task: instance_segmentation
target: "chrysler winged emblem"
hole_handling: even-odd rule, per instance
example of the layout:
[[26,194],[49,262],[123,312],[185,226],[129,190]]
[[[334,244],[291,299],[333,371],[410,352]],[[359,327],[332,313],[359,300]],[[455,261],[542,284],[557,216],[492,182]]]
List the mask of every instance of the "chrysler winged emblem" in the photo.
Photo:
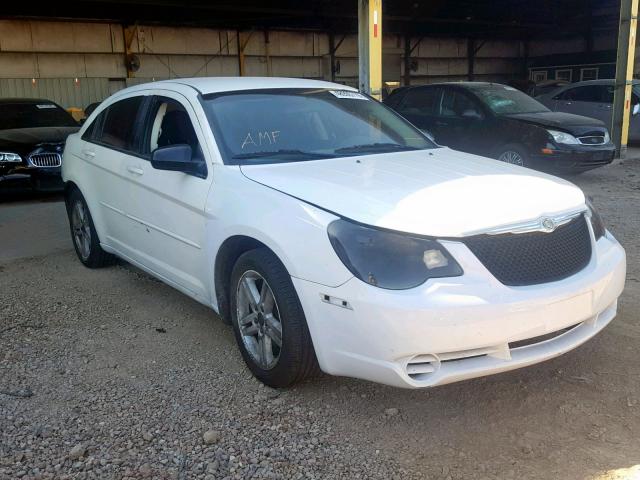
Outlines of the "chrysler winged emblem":
[[556,226],[556,225],[555,221],[551,218],[546,217],[541,220],[541,222],[542,230],[546,232],[551,232],[555,230]]

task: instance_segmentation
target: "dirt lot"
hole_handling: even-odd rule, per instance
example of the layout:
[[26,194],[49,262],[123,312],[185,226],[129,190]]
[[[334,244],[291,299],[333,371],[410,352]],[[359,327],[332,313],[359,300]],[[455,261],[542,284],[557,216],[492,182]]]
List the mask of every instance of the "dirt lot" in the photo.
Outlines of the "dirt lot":
[[230,331],[211,311],[126,264],[98,271],[86,270],[76,259],[67,240],[62,203],[5,203],[0,208],[0,479],[29,478],[249,478],[608,479],[640,479],[640,317],[638,246],[640,197],[640,162],[628,161],[571,179],[593,196],[611,230],[626,247],[629,260],[628,280],[617,319],[600,336],[561,358],[515,372],[424,391],[399,390],[355,380],[326,377],[280,392],[260,386],[244,367]]

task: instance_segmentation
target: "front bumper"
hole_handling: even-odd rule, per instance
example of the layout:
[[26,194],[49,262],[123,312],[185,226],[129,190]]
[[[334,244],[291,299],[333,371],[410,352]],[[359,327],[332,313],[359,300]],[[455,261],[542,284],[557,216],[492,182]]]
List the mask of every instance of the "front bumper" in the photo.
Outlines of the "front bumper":
[[[442,242],[466,272],[461,277],[431,280],[412,290],[392,291],[376,288],[354,278],[334,289],[295,278],[294,283],[306,315],[320,367],[329,374],[354,377],[399,387],[414,388],[434,386],[515,369],[558,356],[580,345],[595,335],[615,317],[618,298],[624,287],[626,268],[625,252],[615,239],[609,233],[593,245],[593,256],[588,266],[580,272],[561,281],[535,286],[509,287],[498,282],[463,244],[458,242]],[[558,332],[552,339],[537,339]],[[527,345],[515,344],[527,340]]]
[[44,192],[62,191],[65,187],[61,177],[61,167],[21,167],[11,168],[13,169],[0,168],[0,191],[11,191],[26,190],[30,189],[35,191]]
[[560,149],[550,149],[551,153],[538,153],[530,155],[530,159],[533,165],[539,168],[555,172],[576,173],[582,172],[610,164],[613,160],[615,153],[615,149],[614,144],[610,144],[598,146],[578,145],[564,146]]

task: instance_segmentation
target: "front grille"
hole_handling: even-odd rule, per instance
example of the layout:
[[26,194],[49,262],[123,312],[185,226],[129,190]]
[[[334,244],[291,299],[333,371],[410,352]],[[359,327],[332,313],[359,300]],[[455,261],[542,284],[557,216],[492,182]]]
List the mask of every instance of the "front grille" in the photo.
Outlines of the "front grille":
[[33,154],[28,158],[32,164],[37,167],[57,167],[61,166],[61,155],[57,153],[36,153],[38,154]]
[[539,284],[561,280],[570,276],[585,268],[591,258],[591,239],[585,216],[581,215],[568,223],[560,226],[550,233],[537,232],[517,234],[489,235],[478,235],[462,240],[488,270],[503,284],[511,286],[521,286]]

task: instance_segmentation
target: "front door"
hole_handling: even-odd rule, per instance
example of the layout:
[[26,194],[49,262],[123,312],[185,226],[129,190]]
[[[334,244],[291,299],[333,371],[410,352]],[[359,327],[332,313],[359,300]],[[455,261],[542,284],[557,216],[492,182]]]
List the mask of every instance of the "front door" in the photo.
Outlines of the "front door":
[[207,179],[180,172],[154,169],[150,162],[152,152],[156,149],[173,145],[190,145],[193,158],[207,164],[204,137],[193,107],[187,99],[178,93],[161,90],[154,90],[149,104],[141,134],[141,157],[130,159],[126,167],[131,181],[136,187],[129,210],[130,216],[142,226],[144,233],[138,237],[135,247],[138,252],[140,262],[152,270],[206,303],[210,300],[210,289],[207,284],[209,273],[207,269],[211,259],[205,259],[206,225],[205,205],[212,178],[211,164],[207,165]]
[[487,146],[491,135],[487,128],[485,115],[482,108],[478,102],[468,94],[457,88],[445,88],[440,106],[439,114],[436,123],[438,127],[436,134],[436,141],[441,144],[457,150],[478,154],[488,154]]

